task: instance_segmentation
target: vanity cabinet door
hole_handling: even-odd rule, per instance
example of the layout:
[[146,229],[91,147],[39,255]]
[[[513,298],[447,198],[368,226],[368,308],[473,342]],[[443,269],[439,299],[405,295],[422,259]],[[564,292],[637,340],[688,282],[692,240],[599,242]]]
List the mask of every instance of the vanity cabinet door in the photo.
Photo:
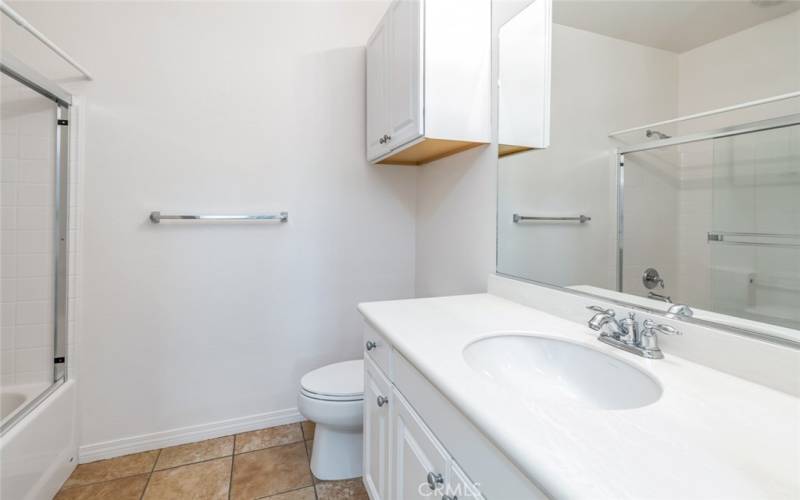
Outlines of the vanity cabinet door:
[[366,50],[366,133],[367,155],[369,160],[375,159],[390,151],[389,143],[386,138],[389,129],[388,96],[388,55],[389,29],[388,20],[386,15],[381,21],[367,43]]
[[455,463],[451,461],[448,475],[446,491],[443,500],[483,500],[483,497],[477,487],[473,484],[462,470]]
[[389,500],[389,457],[390,427],[390,408],[392,397],[392,387],[373,362],[369,358],[365,358],[364,416],[363,435],[363,480],[371,500]]
[[422,80],[422,0],[402,0],[391,3],[387,16],[389,20],[388,69],[389,145],[393,150],[423,135],[422,110],[423,85]]
[[392,470],[391,489],[393,500],[428,500],[432,498],[440,498],[444,495],[445,477],[447,473],[448,461],[446,453],[429,433],[399,392],[395,389],[392,405],[392,449],[390,462]]

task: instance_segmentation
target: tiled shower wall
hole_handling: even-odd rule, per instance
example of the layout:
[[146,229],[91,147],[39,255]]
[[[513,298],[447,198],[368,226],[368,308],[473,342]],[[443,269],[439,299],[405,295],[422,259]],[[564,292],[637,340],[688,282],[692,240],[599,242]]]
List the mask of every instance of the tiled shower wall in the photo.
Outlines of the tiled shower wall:
[[2,227],[0,242],[2,249],[2,287],[0,294],[2,305],[2,335],[0,339],[2,385],[52,382],[53,373],[54,249],[55,138],[56,104],[4,76],[2,92],[2,178],[2,192],[0,196]]

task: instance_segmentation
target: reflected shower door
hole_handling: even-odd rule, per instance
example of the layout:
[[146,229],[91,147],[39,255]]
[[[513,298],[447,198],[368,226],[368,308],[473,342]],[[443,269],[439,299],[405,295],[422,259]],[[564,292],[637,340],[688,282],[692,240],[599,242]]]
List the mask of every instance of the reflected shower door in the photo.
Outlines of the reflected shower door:
[[0,300],[2,304],[2,333],[0,343],[2,377],[0,381],[2,422],[7,423],[54,383],[57,377],[55,361],[56,345],[57,307],[56,302],[59,216],[58,207],[60,197],[57,141],[59,136],[56,124],[59,113],[58,104],[3,73],[0,91],[0,129],[2,141],[0,212],[2,227],[0,238],[2,257]]
[[712,229],[709,235],[711,266],[711,296],[714,310],[728,314],[796,329],[800,328],[800,125],[714,140]]

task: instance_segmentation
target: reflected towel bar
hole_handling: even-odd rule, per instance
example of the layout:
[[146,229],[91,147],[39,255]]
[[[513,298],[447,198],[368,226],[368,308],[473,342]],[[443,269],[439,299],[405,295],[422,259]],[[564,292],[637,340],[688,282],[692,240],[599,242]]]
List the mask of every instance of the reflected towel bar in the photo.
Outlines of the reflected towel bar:
[[582,224],[588,222],[586,221],[591,221],[591,217],[584,215],[580,215],[576,217],[551,217],[529,216],[524,216],[517,214],[513,214],[513,222],[517,223],[525,221],[576,221]]
[[725,231],[707,232],[707,241],[710,243],[718,243],[730,245],[760,246],[765,247],[796,248],[800,248],[800,243],[788,243],[766,242],[728,240],[727,237],[746,237],[763,238],[786,239],[799,239],[800,235],[796,234],[770,233],[729,232]]
[[221,222],[243,222],[251,221],[256,222],[263,221],[284,223],[288,221],[288,212],[282,212],[275,214],[228,215],[196,215],[198,214],[169,215],[163,214],[159,211],[154,211],[149,214],[149,219],[153,224],[158,224],[163,220],[191,220]]

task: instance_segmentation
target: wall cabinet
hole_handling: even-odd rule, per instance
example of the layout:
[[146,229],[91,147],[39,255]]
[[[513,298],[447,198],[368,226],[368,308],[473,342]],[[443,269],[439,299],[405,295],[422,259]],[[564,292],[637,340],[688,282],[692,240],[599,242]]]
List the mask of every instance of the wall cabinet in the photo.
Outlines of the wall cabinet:
[[491,141],[491,5],[490,0],[394,0],[366,44],[367,79],[366,148],[367,158],[374,163],[387,164],[420,165]]

